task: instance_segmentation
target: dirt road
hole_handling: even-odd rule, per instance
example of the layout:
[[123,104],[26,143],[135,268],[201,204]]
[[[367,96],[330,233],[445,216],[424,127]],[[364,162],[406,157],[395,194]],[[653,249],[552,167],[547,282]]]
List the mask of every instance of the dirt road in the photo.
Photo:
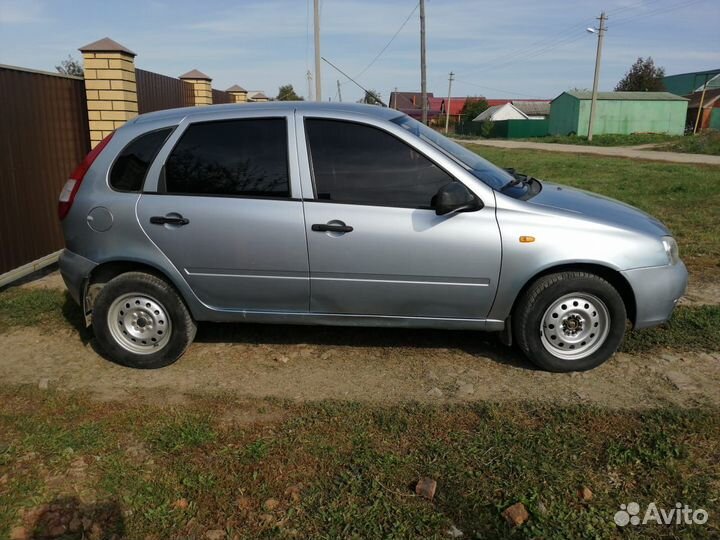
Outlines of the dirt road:
[[720,354],[672,354],[668,352],[650,356],[620,354],[598,369],[580,374],[552,374],[538,371],[514,351],[497,344],[494,336],[469,332],[455,332],[242,325],[204,325],[187,354],[171,367],[152,371],[131,370],[111,364],[96,353],[88,333],[67,329],[51,333],[34,328],[19,329],[0,337],[3,352],[0,358],[0,379],[6,384],[28,384],[87,393],[100,400],[147,399],[151,401],[176,403],[188,395],[227,393],[242,396],[303,400],[336,399],[391,403],[400,401],[451,402],[537,400],[559,403],[585,403],[624,408],[641,408],[669,404],[691,406],[703,403],[720,404]]
[[[672,403],[687,407],[702,403],[720,403],[720,352],[681,354],[663,351],[650,355],[619,354],[598,369],[580,374],[551,374],[537,370],[516,351],[500,345],[495,335],[471,332],[260,325],[201,325],[196,341],[177,363],[161,370],[141,371],[115,366],[95,352],[92,332],[61,323],[59,328],[19,328],[0,336],[0,380],[7,384],[26,384],[87,393],[101,400],[147,399],[153,401],[178,402],[188,395],[226,393],[245,396],[301,400],[337,399],[391,403],[404,401],[451,402],[537,400],[559,403],[588,403],[621,408],[644,408]],[[21,286],[59,288],[64,286],[56,271]],[[716,302],[711,290],[698,290],[688,298],[688,303]]]

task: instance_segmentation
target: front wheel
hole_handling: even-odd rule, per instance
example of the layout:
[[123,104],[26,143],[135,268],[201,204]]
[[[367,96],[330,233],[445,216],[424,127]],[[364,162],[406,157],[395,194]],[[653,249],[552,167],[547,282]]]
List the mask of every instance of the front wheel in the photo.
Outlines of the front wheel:
[[615,288],[600,276],[584,272],[563,272],[542,277],[532,284],[519,301],[513,317],[513,331],[520,348],[533,363],[546,370],[557,372],[580,371],[591,369],[603,363],[615,353],[624,336],[627,316],[624,302]]
[[112,361],[125,366],[146,369],[158,368],[171,364],[181,356],[193,340],[196,332],[196,326],[184,302],[170,285],[156,276],[140,272],[129,272],[113,278],[100,290],[93,307],[93,330],[101,350]]

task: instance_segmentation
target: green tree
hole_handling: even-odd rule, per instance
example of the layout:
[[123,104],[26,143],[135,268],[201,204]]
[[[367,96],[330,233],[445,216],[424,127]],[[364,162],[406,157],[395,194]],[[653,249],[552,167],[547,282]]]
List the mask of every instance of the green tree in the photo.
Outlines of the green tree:
[[615,91],[663,91],[665,88],[662,80],[665,75],[665,70],[661,67],[656,67],[651,56],[646,59],[639,57],[624,76],[615,87]]
[[491,136],[494,126],[494,122],[487,120],[481,121],[480,136],[484,138],[488,138]]
[[302,101],[303,97],[296,94],[292,84],[288,84],[279,87],[278,96],[277,94],[276,100],[281,101]]
[[480,114],[486,110],[489,106],[485,98],[480,98],[477,97],[473,98],[468,98],[465,103],[461,111],[461,122],[465,123],[470,122]]
[[54,67],[57,71],[57,72],[62,74],[80,77],[84,77],[84,71],[81,62],[75,59],[69,54],[66,60],[61,61],[60,65]]

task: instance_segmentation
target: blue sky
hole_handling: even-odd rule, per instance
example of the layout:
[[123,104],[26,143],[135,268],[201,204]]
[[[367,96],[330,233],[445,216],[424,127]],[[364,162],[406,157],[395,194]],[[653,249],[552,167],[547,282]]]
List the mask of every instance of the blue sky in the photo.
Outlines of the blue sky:
[[[485,3],[479,0],[427,0],[428,90],[440,95],[447,94],[447,73],[456,72],[453,95],[482,95],[493,98],[552,97],[571,87],[591,87],[597,38],[583,30],[592,25],[602,8],[610,14],[602,67],[601,89],[610,90],[637,57],[650,55],[671,74],[720,67],[720,2],[716,0],[511,0]],[[141,0],[0,0],[0,63],[50,71],[68,53],[79,58],[78,47],[108,35],[137,53],[136,67],[176,76],[196,67],[213,78],[213,86],[222,90],[233,84],[275,95],[280,84],[292,83],[300,94],[307,94],[306,70],[313,68],[311,0]],[[353,76],[360,73],[383,48],[417,4],[417,0],[322,0],[322,54]],[[360,78],[360,82],[387,97],[392,89],[419,90],[419,24],[417,11],[382,56]],[[322,73],[324,98],[337,98],[336,79],[347,80],[324,63]],[[363,93],[348,82],[341,87],[344,100],[357,100]]]

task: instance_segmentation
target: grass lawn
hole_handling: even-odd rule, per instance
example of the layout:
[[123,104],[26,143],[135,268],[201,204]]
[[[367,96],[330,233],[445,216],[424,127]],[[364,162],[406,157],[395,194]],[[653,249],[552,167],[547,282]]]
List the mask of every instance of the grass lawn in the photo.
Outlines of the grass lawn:
[[720,280],[720,190],[720,167],[652,162],[626,159],[522,150],[501,149],[468,144],[469,148],[502,167],[514,167],[517,171],[529,174],[541,179],[577,187],[612,197],[637,207],[655,216],[667,225],[678,240],[681,256],[695,277]]
[[658,150],[662,150],[679,152],[703,154],[720,155],[720,131],[708,131],[695,136],[688,136],[680,138],[658,148]]
[[[22,521],[17,512],[48,502],[57,514],[72,512],[100,524],[107,538],[114,532],[132,538],[202,538],[207,530],[221,530],[230,538],[443,538],[453,524],[469,538],[607,538],[710,537],[718,534],[720,470],[720,411],[709,409],[684,410],[672,409],[639,412],[517,404],[437,407],[413,404],[391,408],[357,403],[322,402],[303,404],[224,397],[195,399],[185,405],[171,408],[137,403],[98,403],[62,394],[25,388],[0,391],[0,478],[0,537]],[[620,504],[633,501],[672,508],[677,500],[710,513],[709,525],[647,526],[618,530],[612,519]],[[500,513],[515,502],[523,502],[531,516],[524,526],[511,530]],[[437,491],[432,501],[415,496],[413,489],[421,476],[437,480]],[[24,526],[40,535],[50,520],[37,511],[27,513]],[[72,483],[76,492],[52,498],[55,488]],[[592,500],[582,501],[577,492],[583,485],[593,492]]]

